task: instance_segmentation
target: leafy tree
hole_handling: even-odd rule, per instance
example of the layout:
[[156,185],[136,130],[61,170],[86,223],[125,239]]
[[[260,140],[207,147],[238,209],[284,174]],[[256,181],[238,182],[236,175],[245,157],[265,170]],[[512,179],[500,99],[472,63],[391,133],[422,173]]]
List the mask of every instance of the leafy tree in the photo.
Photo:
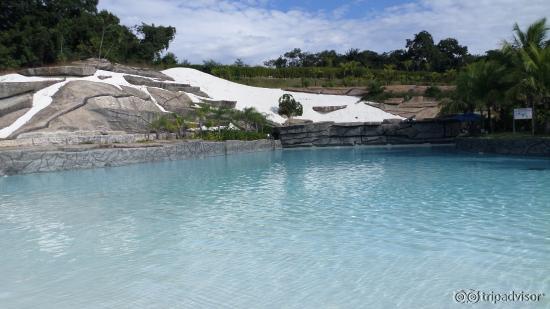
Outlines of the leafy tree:
[[170,52],[168,52],[161,58],[157,61],[156,60],[156,64],[158,64],[166,68],[174,67],[178,65],[178,61],[177,58],[174,53]]
[[169,26],[156,26],[153,24],[150,25],[143,23],[141,25],[136,27],[137,33],[142,36],[142,38],[139,43],[139,51],[141,58],[146,61],[151,62],[156,60],[160,58],[161,52],[165,50],[169,47],[170,42],[174,39],[176,32],[176,28]]
[[301,116],[303,113],[303,107],[300,102],[297,102],[292,95],[288,94],[283,94],[279,99],[279,106],[278,111],[279,115],[285,116],[290,119],[294,116]]
[[50,0],[46,1],[30,0],[0,1],[0,69],[9,67],[34,66],[53,63],[57,61],[73,60],[91,57],[104,57],[114,61],[125,62],[129,61],[150,63],[158,59],[162,51],[166,50],[175,33],[175,28],[142,24],[133,31],[127,27],[120,24],[120,20],[110,12],[97,10],[97,0]]
[[239,67],[245,67],[249,66],[240,58],[237,58],[234,63],[233,65]]
[[514,40],[512,46],[517,49],[524,49],[534,45],[539,48],[544,48],[550,46],[550,41],[547,41],[547,33],[550,28],[546,24],[546,17],[538,20],[529,26],[526,31],[522,31],[518,24],[516,23],[513,28],[514,34]]
[[457,93],[463,93],[464,99],[470,100],[474,103],[476,107],[483,111],[486,111],[489,124],[489,133],[494,131],[492,112],[498,104],[502,104],[506,99],[506,92],[511,86],[507,67],[497,62],[482,60],[468,66],[459,80],[461,80]]
[[433,37],[429,32],[425,31],[421,31],[412,39],[407,39],[406,45],[407,51],[407,55],[413,62],[415,69],[420,70],[428,68],[431,64],[438,51],[434,43]]
[[222,66],[221,63],[217,62],[213,59],[203,60],[203,68],[205,72],[210,73],[211,73],[214,68]]
[[265,66],[270,67],[282,68],[287,67],[287,61],[285,58],[281,57],[278,58],[273,60],[271,60],[265,61],[264,64]]
[[447,71],[452,68],[456,68],[460,67],[465,64],[467,58],[468,52],[468,48],[460,45],[456,39],[452,38],[448,38],[443,40],[442,40],[437,44],[437,48],[440,52],[435,54],[438,56],[436,65],[436,69],[441,72]]
[[297,67],[301,66],[301,64],[300,60],[302,52],[301,49],[297,48],[294,49],[284,54],[284,57],[289,60],[287,60],[287,65],[290,67]]
[[[513,99],[517,99],[524,102],[523,106],[531,106],[534,110],[535,122],[543,122],[545,127],[545,132],[550,133],[550,114],[548,105],[550,100],[549,80],[550,72],[550,45],[547,40],[549,28],[546,23],[546,19],[540,19],[529,26],[523,32],[517,24],[514,25],[514,41],[505,43],[499,60],[504,59],[504,63],[513,71],[514,85],[509,89],[508,93]],[[532,130],[535,131],[535,125]]]

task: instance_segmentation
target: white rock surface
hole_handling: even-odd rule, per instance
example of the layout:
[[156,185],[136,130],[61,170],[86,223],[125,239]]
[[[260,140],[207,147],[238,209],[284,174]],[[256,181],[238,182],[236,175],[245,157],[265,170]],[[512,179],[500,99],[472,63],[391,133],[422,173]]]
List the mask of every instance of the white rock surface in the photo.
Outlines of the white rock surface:
[[[273,89],[253,87],[231,82],[202,72],[194,69],[186,68],[174,68],[163,71],[163,73],[174,78],[175,82],[186,83],[199,87],[210,96],[214,99],[237,101],[236,109],[242,109],[249,107],[254,107],[259,111],[267,114],[270,120],[281,124],[285,122],[285,118],[277,114],[278,99],[285,93],[289,93],[293,95],[295,99],[303,105],[303,115],[297,118],[313,120],[315,122],[324,121],[347,122],[380,122],[386,119],[402,119],[402,117],[387,113],[380,109],[369,106],[363,103],[357,103],[358,98],[349,96],[326,95],[288,92],[280,89]],[[333,106],[335,105],[347,105],[347,108],[326,114],[319,113],[313,110],[313,106]]]

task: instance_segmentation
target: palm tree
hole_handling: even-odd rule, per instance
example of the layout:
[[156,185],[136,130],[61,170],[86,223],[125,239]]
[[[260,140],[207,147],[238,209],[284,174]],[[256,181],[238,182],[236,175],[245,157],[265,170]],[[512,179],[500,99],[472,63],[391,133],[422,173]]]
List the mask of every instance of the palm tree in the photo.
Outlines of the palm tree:
[[247,123],[247,127],[250,125],[254,127],[255,131],[258,132],[259,128],[262,124],[264,119],[264,116],[260,113],[253,107],[248,107],[250,108],[245,108],[243,111],[243,120]]
[[[524,74],[522,81],[523,88],[526,90],[528,101],[530,99],[534,114],[535,104],[543,105],[541,104],[547,105],[550,94],[550,47],[540,48],[534,44],[531,44],[528,48],[522,49],[520,53],[523,65],[522,69]],[[545,124],[545,131],[550,131],[550,119],[547,117],[543,117]],[[544,111],[548,111],[548,105],[544,110]],[[533,120],[533,125],[536,123]],[[533,127],[533,133],[535,130]]]
[[173,118],[173,124],[175,128],[176,132],[178,138],[183,138],[185,135],[186,127],[185,122],[185,118],[182,116],[176,113],[174,113],[172,114]]
[[211,109],[209,105],[203,105],[195,111],[197,118],[198,118],[199,128],[200,135],[203,136],[203,132],[202,128],[207,119],[207,116],[211,113]]
[[441,114],[445,115],[449,114],[460,113],[465,113],[474,112],[476,108],[476,99],[473,93],[475,77],[474,70],[471,65],[469,66],[457,76],[456,81],[456,93],[452,99],[442,104]]
[[[511,59],[511,63],[515,69],[515,76],[516,82],[509,92],[512,97],[519,98],[525,101],[527,105],[532,107],[533,111],[533,135],[535,131],[536,118],[535,113],[535,108],[537,104],[541,104],[548,99],[550,83],[549,77],[550,63],[550,42],[547,38],[550,29],[546,24],[546,19],[543,18],[530,25],[524,33],[516,23],[514,26],[514,41],[511,43],[505,42],[503,49],[505,54]],[[544,117],[545,121],[545,131],[550,131],[550,120]]]
[[221,128],[222,124],[226,123],[230,114],[229,109],[220,107],[213,109],[213,111],[212,115],[216,123],[218,131],[218,135],[221,139]]
[[544,48],[549,46],[550,42],[546,40],[547,33],[550,28],[546,24],[546,17],[538,20],[534,23],[529,26],[525,32],[522,31],[517,23],[515,24],[513,29],[514,33],[514,41],[512,44],[513,47],[517,49],[525,49],[530,48],[531,45],[534,45],[539,48]]
[[487,113],[489,124],[488,128],[490,133],[494,131],[492,116],[492,112],[498,104],[503,102],[506,98],[505,94],[510,85],[508,81],[508,70],[506,66],[494,61],[487,61],[483,60],[469,65],[457,80],[457,91],[460,95],[459,100],[454,103],[456,108],[463,107],[461,108],[473,109],[474,106]]

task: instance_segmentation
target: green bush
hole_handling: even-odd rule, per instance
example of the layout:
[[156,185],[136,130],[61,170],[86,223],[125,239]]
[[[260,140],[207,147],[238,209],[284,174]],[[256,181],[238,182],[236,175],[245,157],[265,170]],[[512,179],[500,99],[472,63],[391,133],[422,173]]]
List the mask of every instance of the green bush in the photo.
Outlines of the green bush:
[[368,85],[367,88],[367,94],[362,97],[363,102],[364,101],[382,101],[388,98],[389,94],[385,93],[385,89],[379,81],[375,80],[371,80]]
[[282,94],[284,95],[279,98],[279,108],[278,112],[280,116],[281,115],[288,117],[286,118],[290,118],[294,116],[301,116],[303,113],[303,107],[300,102],[297,102],[292,95],[288,94]]
[[378,69],[372,69],[365,67],[354,67],[349,65],[337,67],[288,67],[278,68],[262,67],[258,66],[254,67],[242,67],[231,65],[220,65],[217,63],[208,62],[203,65],[186,65],[186,67],[191,67],[215,75],[215,76],[234,81],[258,78],[285,79],[300,79],[321,79],[326,80],[329,86],[332,80],[341,80],[347,77],[356,78],[384,80],[389,83],[394,82],[400,83],[404,81],[419,84],[431,84],[438,83],[447,84],[455,81],[456,75],[456,71],[451,71],[444,73],[417,71],[406,71],[392,70],[390,75],[388,70]]
[[252,140],[267,139],[267,133],[236,130],[227,129],[223,129],[219,131],[208,131],[202,133],[202,139],[212,141],[240,140],[246,140],[244,141]]
[[435,86],[432,86],[428,87],[424,94],[425,96],[435,98],[440,98],[443,96],[443,92],[439,87]]

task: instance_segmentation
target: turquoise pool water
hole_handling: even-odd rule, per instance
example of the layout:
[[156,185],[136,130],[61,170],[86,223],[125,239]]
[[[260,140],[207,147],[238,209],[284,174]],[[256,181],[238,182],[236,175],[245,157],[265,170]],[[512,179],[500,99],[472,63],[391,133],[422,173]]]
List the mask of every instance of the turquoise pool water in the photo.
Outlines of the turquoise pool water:
[[456,154],[445,148],[341,148],[337,149],[294,150],[112,168],[0,178],[0,308],[422,308],[463,308],[453,300],[455,291],[470,289],[500,293],[515,292],[546,293],[540,302],[505,304],[480,303],[476,308],[499,308],[550,307],[550,160]]

